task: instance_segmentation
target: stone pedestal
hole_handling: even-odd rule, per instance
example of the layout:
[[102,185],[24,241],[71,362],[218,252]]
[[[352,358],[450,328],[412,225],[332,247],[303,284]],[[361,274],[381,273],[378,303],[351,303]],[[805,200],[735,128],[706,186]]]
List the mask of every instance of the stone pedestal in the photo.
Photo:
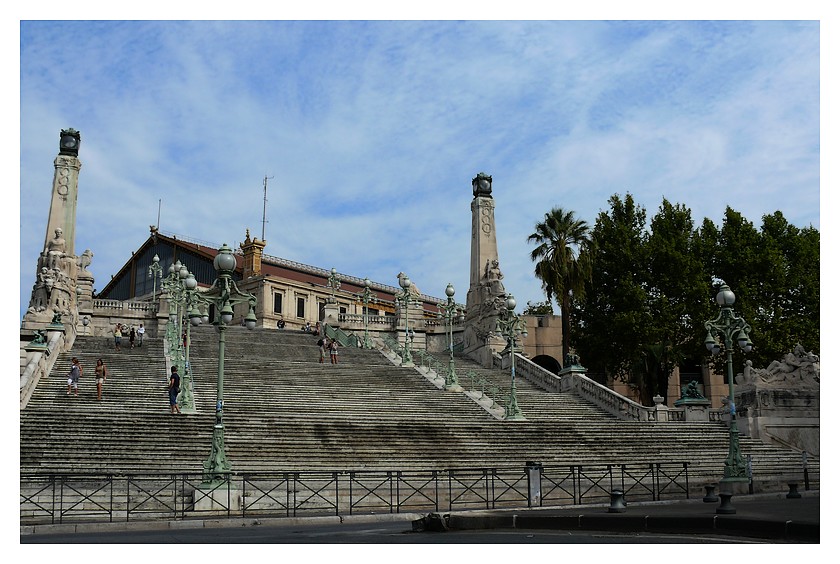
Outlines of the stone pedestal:
[[324,315],[323,324],[329,325],[333,327],[339,327],[339,305],[333,302],[329,302],[324,305]]
[[232,512],[241,512],[242,508],[242,491],[232,485],[222,485],[215,488],[212,486],[197,488],[194,493],[194,510],[198,512],[227,512],[228,510]]

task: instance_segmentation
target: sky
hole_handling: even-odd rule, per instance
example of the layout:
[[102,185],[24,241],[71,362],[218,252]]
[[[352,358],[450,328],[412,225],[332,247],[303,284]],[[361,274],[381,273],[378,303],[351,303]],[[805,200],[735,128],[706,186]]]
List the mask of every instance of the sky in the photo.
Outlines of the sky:
[[469,286],[472,180],[480,171],[492,176],[500,264],[506,289],[517,299],[517,311],[544,298],[526,239],[551,208],[561,206],[592,225],[611,195],[630,193],[652,218],[664,198],[690,207],[696,226],[707,216],[719,225],[729,205],[759,227],[762,216],[780,210],[795,226],[820,228],[820,21],[564,21],[560,20],[428,21],[50,21],[25,19],[20,22],[20,316],[29,304],[39,252],[43,249],[59,131],[72,127],[82,132],[75,252],[93,251],[94,288],[101,289],[149,236],[149,226],[206,244],[238,246],[248,228],[253,236],[265,236],[267,254],[395,286],[397,273],[405,271],[423,293],[441,297],[451,281],[462,304]]

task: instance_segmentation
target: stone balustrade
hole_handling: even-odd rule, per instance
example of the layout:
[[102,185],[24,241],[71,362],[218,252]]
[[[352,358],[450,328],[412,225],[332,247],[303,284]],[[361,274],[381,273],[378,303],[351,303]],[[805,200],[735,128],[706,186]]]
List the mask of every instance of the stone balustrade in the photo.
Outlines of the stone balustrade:
[[[699,416],[687,417],[688,407],[666,407],[660,400],[654,407],[647,407],[637,403],[603,385],[598,383],[579,372],[571,372],[560,375],[554,374],[517,353],[515,357],[517,375],[522,377],[548,391],[555,392],[572,392],[589,401],[622,420],[642,422],[679,422],[705,420],[712,422],[721,422],[721,411],[712,409],[703,408],[705,412]],[[494,356],[494,367],[504,368],[503,358]],[[698,406],[692,406],[692,410],[697,410]]]
[[156,311],[156,304],[148,301],[128,301],[99,299],[95,299],[93,302],[94,311],[99,310],[109,310],[143,312],[147,312],[151,313]]

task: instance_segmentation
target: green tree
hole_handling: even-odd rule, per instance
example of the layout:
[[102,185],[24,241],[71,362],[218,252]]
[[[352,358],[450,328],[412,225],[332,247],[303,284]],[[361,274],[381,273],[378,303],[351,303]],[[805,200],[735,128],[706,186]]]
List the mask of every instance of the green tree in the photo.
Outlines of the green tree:
[[528,241],[537,245],[531,253],[531,259],[536,263],[535,274],[540,280],[548,301],[556,298],[560,307],[562,328],[562,361],[565,366],[569,348],[571,305],[572,295],[580,296],[591,273],[586,252],[589,242],[589,228],[586,222],[575,217],[575,212],[556,207],[544,215],[544,220],[535,224],[534,233],[528,236]]
[[582,296],[576,296],[575,302],[577,323],[572,333],[572,342],[584,365],[594,372],[603,372],[644,390],[646,381],[638,379],[641,347],[649,340],[642,332],[648,325],[647,295],[641,270],[646,262],[644,255],[646,213],[644,208],[637,206],[629,193],[622,199],[616,194],[609,199],[609,211],[600,212],[593,227],[590,246],[585,251],[584,256],[591,266],[591,276]]
[[[672,204],[664,198],[657,214],[651,219],[650,234],[645,244],[647,262],[643,271],[646,278],[647,304],[650,325],[641,332],[649,339],[642,348],[642,358],[638,366],[646,372],[646,376],[650,381],[646,387],[655,395],[659,394],[667,398],[668,382],[674,369],[690,357],[695,356],[698,345],[702,345],[705,334],[700,322],[708,311],[707,300],[709,284],[703,268],[701,240],[694,226],[690,210],[681,204]],[[642,398],[646,401],[653,398]]]
[[549,315],[553,315],[553,307],[551,301],[547,300],[546,301],[533,303],[530,301],[527,302],[527,306],[523,312],[523,315],[531,315],[536,316]]

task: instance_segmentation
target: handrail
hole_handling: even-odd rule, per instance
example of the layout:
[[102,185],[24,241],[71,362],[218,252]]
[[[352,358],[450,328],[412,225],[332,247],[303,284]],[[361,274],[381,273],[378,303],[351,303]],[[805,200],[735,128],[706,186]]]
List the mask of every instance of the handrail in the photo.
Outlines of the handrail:
[[341,346],[348,347],[359,347],[359,338],[354,334],[349,334],[345,332],[340,328],[335,328],[328,324],[324,324],[324,332],[327,337],[337,341]]

